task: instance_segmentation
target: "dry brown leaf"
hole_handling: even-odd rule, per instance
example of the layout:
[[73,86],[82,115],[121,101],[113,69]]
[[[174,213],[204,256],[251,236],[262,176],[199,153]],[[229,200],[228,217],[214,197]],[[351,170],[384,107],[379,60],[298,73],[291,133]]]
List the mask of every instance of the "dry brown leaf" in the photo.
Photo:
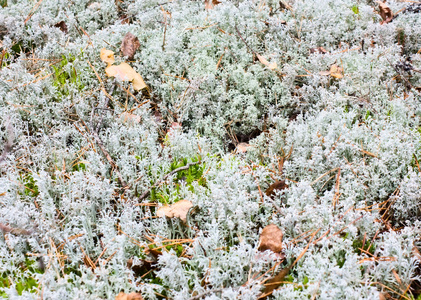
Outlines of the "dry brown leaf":
[[343,69],[335,64],[333,66],[332,64],[330,71],[330,75],[335,78],[339,79],[343,78]]
[[265,227],[262,231],[260,237],[258,250],[264,252],[262,251],[270,250],[275,253],[280,253],[282,250],[282,244],[283,234],[281,230],[278,226],[274,224],[270,224]]
[[270,196],[274,195],[276,190],[282,190],[287,188],[288,186],[283,179],[282,181],[277,180],[272,184],[271,184],[265,192],[266,195],[270,197]]
[[248,151],[248,149],[252,147],[250,144],[242,142],[243,143],[239,143],[236,147],[236,152],[239,153],[244,153]]
[[217,5],[221,3],[220,1],[216,0],[205,0],[205,9],[207,10],[212,9]]
[[188,200],[181,200],[169,206],[165,205],[159,208],[156,213],[158,217],[162,217],[165,216],[171,218],[180,218],[185,224],[187,221],[187,216],[189,211],[193,206],[193,204]]
[[124,292],[120,292],[115,298],[115,300],[143,300],[142,294],[133,292],[129,294],[125,294]]
[[329,75],[335,78],[339,79],[343,78],[343,69],[335,64],[333,65],[332,65],[329,71],[322,71],[318,73],[323,76],[327,76]]
[[138,38],[131,33],[129,33],[131,32],[127,33],[123,39],[121,47],[121,51],[124,56],[128,57],[129,61],[133,59],[136,52],[140,46],[140,42],[139,42]]
[[54,25],[54,27],[59,28],[62,32],[67,33],[68,33],[68,29],[66,23],[63,21],[61,21],[59,22]]
[[393,13],[389,7],[389,6],[382,2],[378,1],[375,1],[379,4],[380,16],[381,16],[383,20],[380,24],[386,24],[392,21],[393,19]]
[[258,54],[256,54],[258,59],[262,64],[266,66],[270,69],[273,70],[277,68],[277,66],[276,62],[274,62],[270,63],[267,59],[262,56]]
[[102,61],[107,63],[108,65],[109,66],[115,62],[114,56],[114,52],[110,50],[103,48],[100,53],[100,57]]
[[282,269],[279,273],[269,280],[265,285],[264,294],[267,295],[271,294],[274,290],[280,286],[290,271],[290,267],[285,267],[287,268]]

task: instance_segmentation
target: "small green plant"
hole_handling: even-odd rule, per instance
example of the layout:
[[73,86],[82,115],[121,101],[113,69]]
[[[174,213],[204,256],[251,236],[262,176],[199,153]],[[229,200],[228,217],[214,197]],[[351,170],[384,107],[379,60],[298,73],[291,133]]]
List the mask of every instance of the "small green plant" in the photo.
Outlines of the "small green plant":
[[86,165],[84,163],[80,162],[79,163],[75,163],[72,167],[72,170],[73,172],[78,171],[82,171],[86,170]]
[[22,182],[25,189],[24,190],[23,194],[27,196],[34,197],[38,196],[39,193],[38,186],[37,186],[35,181],[31,174],[32,173],[26,173],[26,174],[21,176],[21,182]]
[[69,95],[69,91],[68,84],[72,84],[76,86],[78,90],[82,90],[83,86],[78,76],[76,68],[72,65],[69,70],[66,70],[66,66],[70,63],[74,62],[76,58],[70,54],[68,58],[63,55],[61,60],[59,64],[52,66],[54,73],[54,78],[53,85],[59,90],[60,97]]
[[353,246],[354,252],[355,252],[361,255],[363,252],[366,253],[374,254],[375,249],[375,245],[369,241],[365,241],[364,243],[364,245],[362,240],[355,240],[353,243],[352,248]]
[[[175,180],[177,194],[179,194],[180,186],[184,181],[188,188],[191,192],[194,192],[193,182],[196,182],[200,185],[206,187],[206,181],[203,175],[205,168],[205,163],[198,163],[194,165],[190,165],[188,169],[178,171]],[[151,190],[151,199],[158,201],[162,203],[176,202],[182,199],[177,196],[170,201],[169,196],[169,189],[165,187],[162,187],[161,190],[155,188]],[[176,160],[172,162],[170,168],[170,172],[187,165],[189,160],[186,157],[180,160]],[[200,162],[200,157],[196,157],[191,160],[193,162]]]
[[35,292],[39,285],[37,281],[32,275],[39,274],[43,274],[42,270],[36,267],[36,261],[32,261],[27,258],[15,272],[3,272],[0,276],[0,296],[7,299],[7,294],[4,290],[4,288],[10,288],[12,285],[12,279],[15,283],[15,287],[18,295],[22,295],[23,291]]

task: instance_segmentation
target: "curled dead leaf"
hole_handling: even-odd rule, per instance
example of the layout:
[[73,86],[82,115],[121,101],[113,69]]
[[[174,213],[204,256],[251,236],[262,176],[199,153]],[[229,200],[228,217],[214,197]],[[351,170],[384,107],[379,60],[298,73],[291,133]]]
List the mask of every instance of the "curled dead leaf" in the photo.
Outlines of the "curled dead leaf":
[[123,293],[125,292],[120,292],[115,298],[115,300],[143,300],[142,294],[133,292],[129,294]]
[[189,211],[193,206],[193,204],[188,200],[181,200],[169,206],[165,205],[159,208],[156,213],[158,217],[162,217],[165,216],[169,218],[180,218],[185,224],[187,221],[187,216]]
[[283,234],[281,230],[278,226],[274,224],[270,224],[265,227],[262,231],[260,237],[258,250],[264,252],[262,251],[270,250],[275,253],[279,254],[282,250],[282,244]]
[[278,180],[271,184],[265,192],[266,195],[270,197],[273,195],[275,195],[276,190],[282,190],[288,188],[288,186],[284,180],[280,181],[281,180]]
[[262,64],[266,66],[271,70],[273,70],[277,68],[277,66],[276,62],[272,62],[270,63],[267,59],[262,56],[258,54],[256,54],[258,59]]
[[394,16],[393,13],[387,4],[383,3],[385,2],[375,1],[379,4],[380,16],[381,16],[383,20],[380,24],[386,24],[392,21]]
[[57,23],[54,26],[54,27],[59,28],[62,32],[67,33],[68,33],[68,28],[65,22],[63,21],[61,21]]
[[140,46],[140,42],[139,42],[138,38],[131,33],[129,33],[131,32],[127,33],[123,39],[121,47],[121,51],[124,56],[128,57],[129,61],[133,59],[136,52]]
[[100,53],[100,57],[102,61],[107,63],[108,65],[109,66],[115,62],[114,56],[114,52],[110,50],[103,48]]

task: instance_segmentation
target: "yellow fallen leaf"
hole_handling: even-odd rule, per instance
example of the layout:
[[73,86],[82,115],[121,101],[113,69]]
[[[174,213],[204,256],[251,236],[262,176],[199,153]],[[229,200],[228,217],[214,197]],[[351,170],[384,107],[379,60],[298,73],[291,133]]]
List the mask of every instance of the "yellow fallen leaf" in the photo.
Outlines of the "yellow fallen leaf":
[[339,79],[343,78],[343,69],[335,64],[333,66],[332,64],[330,71],[330,75],[335,78]]
[[131,66],[126,63],[120,63],[122,64],[116,66],[112,65],[109,65],[105,70],[106,73],[108,77],[114,77],[122,81],[132,81],[133,85],[133,88],[137,91],[138,91],[148,87],[147,86],[140,74],[137,73]]
[[101,51],[100,56],[101,60],[107,63],[108,65],[105,70],[107,77],[114,77],[121,81],[132,81],[133,85],[133,88],[137,91],[147,88],[147,86],[140,74],[135,71],[130,65],[124,62],[116,66],[112,64],[115,62],[114,56],[114,52],[110,50],[103,48]]
[[180,218],[185,224],[187,221],[187,215],[189,211],[193,206],[193,204],[188,200],[181,200],[169,206],[165,205],[161,207],[157,210],[157,217],[161,217],[165,216],[171,218]]
[[329,71],[322,71],[318,73],[323,76],[327,76],[329,75],[335,78],[340,79],[344,77],[343,74],[343,68],[339,67],[339,66],[335,64],[333,65],[332,65]]
[[110,50],[103,48],[102,50],[101,48],[100,56],[101,60],[107,63],[108,65],[109,66],[115,62],[114,56],[114,52]]
[[132,67],[126,63],[121,63],[120,65],[116,66],[112,65],[107,67],[105,71],[108,77],[114,77],[121,81],[132,81],[134,78],[135,73],[136,73]]
[[276,62],[269,63],[269,61],[265,58],[262,56],[258,54],[256,54],[258,59],[261,63],[269,68],[269,69],[273,70],[277,68],[277,66]]
[[147,88],[147,86],[140,74],[136,73],[134,74],[133,83],[133,88],[137,91],[141,90],[145,88]]

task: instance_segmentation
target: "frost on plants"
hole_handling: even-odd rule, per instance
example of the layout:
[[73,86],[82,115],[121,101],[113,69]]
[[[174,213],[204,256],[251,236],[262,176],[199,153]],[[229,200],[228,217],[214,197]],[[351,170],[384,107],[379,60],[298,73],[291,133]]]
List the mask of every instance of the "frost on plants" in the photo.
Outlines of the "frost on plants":
[[61,1],[0,0],[0,297],[14,299],[421,299],[421,165],[421,4],[415,1],[298,0],[166,1],[147,0]]

